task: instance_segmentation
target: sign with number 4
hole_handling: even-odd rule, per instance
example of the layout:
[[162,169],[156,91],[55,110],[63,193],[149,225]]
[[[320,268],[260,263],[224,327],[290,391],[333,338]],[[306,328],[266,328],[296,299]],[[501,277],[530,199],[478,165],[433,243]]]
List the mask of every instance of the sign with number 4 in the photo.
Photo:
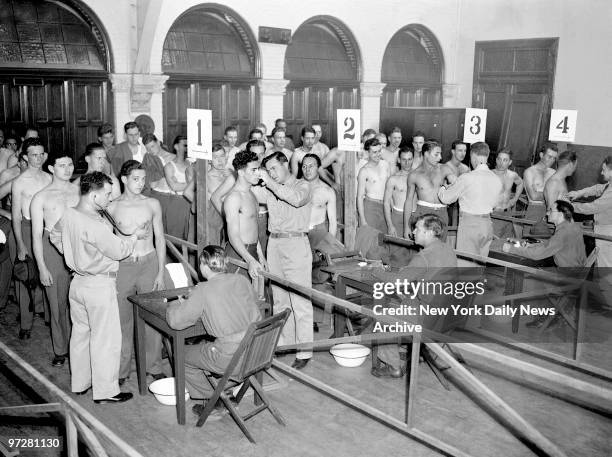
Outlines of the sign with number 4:
[[338,149],[348,151],[360,151],[361,147],[360,109],[337,109],[337,127]]
[[187,149],[189,158],[212,160],[212,111],[199,109],[187,109]]
[[549,141],[573,142],[575,141],[575,137],[577,118],[577,110],[569,110],[553,109],[551,111],[549,135]]
[[466,108],[464,126],[463,142],[464,141],[468,143],[485,142],[487,111],[486,109]]

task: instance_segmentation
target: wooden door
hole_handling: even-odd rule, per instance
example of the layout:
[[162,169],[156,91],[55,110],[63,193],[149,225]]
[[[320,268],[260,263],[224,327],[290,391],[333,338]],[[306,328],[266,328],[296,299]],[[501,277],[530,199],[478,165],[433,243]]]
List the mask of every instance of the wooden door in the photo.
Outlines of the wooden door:
[[287,125],[287,131],[286,133],[293,141],[295,143],[300,141],[301,128],[308,122],[307,108],[308,104],[307,100],[308,88],[302,87],[292,87],[286,89],[286,93],[284,97],[284,102],[283,117]]
[[502,132],[502,137],[500,147],[508,147],[514,152],[513,165],[521,171],[530,166],[532,158],[535,153],[538,146],[537,142],[540,135],[540,127],[543,115],[543,108],[547,99],[545,94],[511,94],[508,99],[504,112]]
[[105,81],[97,81],[75,80],[69,82],[70,96],[70,105],[69,114],[73,149],[77,159],[84,153],[87,144],[98,141],[97,131],[99,126],[108,121],[109,106],[108,105],[108,83]]
[[485,141],[493,152],[499,149],[502,136],[502,127],[510,89],[509,85],[490,83],[481,85],[478,91],[477,98],[478,102],[475,106],[482,108],[487,109],[487,123],[485,137]]
[[187,82],[182,82],[168,81],[166,89],[164,93],[164,136],[163,141],[167,144],[171,144],[174,138],[179,135],[186,135],[187,127],[187,108],[192,106],[193,102],[192,89],[191,84]]
[[232,125],[236,127],[238,131],[238,137],[244,141],[248,140],[248,132],[254,127],[257,117],[257,113],[255,112],[256,102],[256,93],[254,85],[233,83],[225,87],[226,125]]

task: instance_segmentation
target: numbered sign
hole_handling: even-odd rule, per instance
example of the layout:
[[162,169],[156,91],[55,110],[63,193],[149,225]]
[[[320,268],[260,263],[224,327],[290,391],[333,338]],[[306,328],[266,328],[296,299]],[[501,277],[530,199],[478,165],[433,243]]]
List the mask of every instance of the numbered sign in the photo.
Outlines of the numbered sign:
[[360,109],[337,109],[337,128],[338,150],[355,151],[361,151],[361,142]]
[[212,160],[212,111],[199,109],[187,109],[187,139],[188,157],[194,159],[203,159]]
[[484,142],[486,129],[487,110],[485,109],[466,108],[464,126],[464,130],[463,141],[469,143]]
[[571,110],[553,109],[551,111],[549,135],[549,141],[574,142],[576,129],[577,117],[577,110]]

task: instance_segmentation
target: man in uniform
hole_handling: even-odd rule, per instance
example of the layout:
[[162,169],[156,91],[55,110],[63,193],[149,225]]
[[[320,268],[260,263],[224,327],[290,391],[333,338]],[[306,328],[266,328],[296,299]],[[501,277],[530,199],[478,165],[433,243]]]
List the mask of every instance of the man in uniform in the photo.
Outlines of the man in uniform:
[[498,176],[489,169],[487,163],[490,150],[488,145],[483,142],[477,142],[472,145],[470,152],[470,159],[473,171],[463,174],[449,187],[442,186],[439,190],[438,195],[441,202],[447,204],[458,200],[461,211],[458,226],[456,248],[479,256],[488,256],[489,247],[493,237],[493,229],[490,214],[497,203],[502,189],[502,183]]
[[[42,166],[48,157],[39,138],[35,137],[23,141],[21,156],[27,157],[28,168],[12,181],[11,198],[12,202],[11,206],[13,230],[17,247],[17,258],[22,261],[29,257],[33,260],[31,219],[30,212],[30,203],[35,194],[50,184],[52,180],[51,176],[42,170]],[[25,285],[19,281],[18,286],[18,299],[20,307],[20,327],[19,338],[24,339],[29,338],[32,325],[32,316],[29,311],[29,294]],[[34,312],[39,315],[44,315],[43,292],[38,284],[31,292],[33,303]]]
[[389,165],[386,161],[382,160],[381,144],[374,138],[366,141],[364,147],[368,154],[368,162],[359,170],[357,188],[357,209],[359,218],[360,226],[370,226],[381,232],[386,233],[387,229],[384,216],[383,204],[383,200],[386,182],[390,175]]
[[[258,222],[258,204],[257,199],[251,190],[253,186],[258,184],[260,163],[256,153],[250,151],[240,151],[234,159],[233,167],[238,175],[234,185],[223,201],[223,208],[227,223],[229,240],[225,249],[226,256],[247,262],[249,274],[253,277],[258,276],[261,269],[267,266],[259,239]],[[228,266],[229,272],[237,272],[247,275],[241,267]]]
[[51,334],[54,354],[52,366],[63,366],[69,353],[70,321],[68,305],[68,296],[70,280],[70,273],[65,265],[63,257],[51,244],[49,237],[51,230],[63,215],[66,209],[76,206],[79,201],[79,188],[70,182],[74,168],[72,159],[66,152],[53,157],[48,167],[52,174],[52,183],[40,191],[33,197],[30,207],[30,211],[32,219],[32,238],[33,252],[38,267],[40,282],[46,289],[46,294],[50,309]]
[[[146,179],[146,172],[140,162],[130,159],[122,165],[120,175],[124,188],[123,194],[109,205],[109,212],[116,223],[117,236],[122,239],[130,238],[126,234],[131,234],[138,227],[147,227],[151,229],[147,238],[137,242],[130,256],[123,258],[119,264],[117,284],[117,298],[122,336],[119,381],[121,386],[129,376],[133,349],[133,306],[128,297],[135,294],[164,289],[163,276],[166,258],[166,248],[163,227],[161,205],[157,199],[147,197],[142,194]],[[157,379],[164,377],[161,368],[161,335],[147,324],[146,329],[147,372]]]
[[112,190],[112,181],[103,172],[94,172],[83,176],[80,182],[80,199],[76,208],[67,208],[63,216],[50,233],[52,242],[63,253],[67,265],[75,274],[70,286],[69,294],[72,329],[70,340],[71,390],[79,395],[84,394],[92,387],[94,403],[118,403],[132,399],[132,393],[121,392],[118,381],[121,347],[121,331],[117,301],[116,280],[119,260],[124,259],[132,253],[138,240],[150,237],[150,227],[146,225],[137,228],[130,236],[122,239],[113,234],[111,224],[98,213],[108,206]]
[[539,154],[540,159],[538,163],[526,169],[523,175],[525,189],[528,199],[528,206],[525,215],[526,220],[536,221],[536,225],[531,228],[527,225],[523,225],[523,234],[542,232],[548,234],[550,233],[543,219],[546,213],[546,208],[544,196],[544,188],[547,181],[554,173],[555,171],[552,167],[556,161],[558,154],[558,150],[556,144],[552,143],[545,143],[541,148]]
[[400,170],[388,179],[385,188],[383,203],[385,218],[390,236],[404,236],[404,207],[407,195],[407,177],[411,172],[414,152],[411,147],[402,147],[399,152]]
[[[496,162],[496,166],[493,171],[500,179],[503,185],[499,200],[494,210],[504,212],[512,211],[514,208],[523,190],[523,181],[515,171],[509,170],[509,167],[512,163],[512,150],[505,148],[497,152]],[[493,219],[493,225],[494,235],[500,238],[504,239],[515,236],[513,223],[497,219]],[[513,186],[517,186],[513,198],[512,195],[512,190]]]
[[[449,175],[455,177],[452,169],[445,165],[440,165],[441,155],[441,147],[438,143],[431,141],[427,141],[422,147],[423,159],[421,165],[411,173],[409,175],[407,181],[407,195],[404,206],[404,237],[408,237],[411,232],[411,228],[417,218],[424,214],[435,214],[444,222],[445,226],[448,224],[448,212],[445,204],[441,203],[438,197],[438,191]],[[414,199],[416,194],[416,209],[412,212]]]
[[[310,188],[307,182],[297,179],[289,170],[286,156],[278,151],[263,160],[262,165],[266,168],[259,171],[266,188],[257,190],[258,201],[266,203],[269,211],[269,227],[270,237],[268,242],[267,257],[270,272],[307,287],[311,287],[312,255],[307,235],[310,218]],[[280,346],[290,344],[313,343],[313,311],[311,301],[297,293],[290,293],[279,287],[273,285],[274,311],[281,311],[290,307],[294,313],[284,326],[279,342]],[[307,349],[299,349],[292,367],[299,369],[303,368],[312,356],[312,351]]]

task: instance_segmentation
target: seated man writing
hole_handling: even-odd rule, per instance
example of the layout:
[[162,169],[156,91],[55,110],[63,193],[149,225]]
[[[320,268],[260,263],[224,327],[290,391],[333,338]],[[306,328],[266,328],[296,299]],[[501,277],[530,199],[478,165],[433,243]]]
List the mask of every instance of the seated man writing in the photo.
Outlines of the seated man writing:
[[[215,342],[204,342],[198,345],[187,346],[185,350],[185,380],[191,398],[198,400],[207,400],[213,393],[213,389],[203,374],[203,370],[222,374],[231,360],[250,324],[259,320],[261,316],[258,308],[256,295],[249,280],[241,275],[227,273],[227,259],[222,248],[218,246],[209,245],[204,248],[199,257],[200,272],[207,281],[199,283],[193,290],[188,298],[179,300],[169,305],[166,314],[167,323],[174,329],[184,329],[196,323],[200,318],[209,335],[215,337]],[[196,404],[193,408],[194,413],[199,416],[205,404]],[[214,417],[214,412],[209,418]]]

